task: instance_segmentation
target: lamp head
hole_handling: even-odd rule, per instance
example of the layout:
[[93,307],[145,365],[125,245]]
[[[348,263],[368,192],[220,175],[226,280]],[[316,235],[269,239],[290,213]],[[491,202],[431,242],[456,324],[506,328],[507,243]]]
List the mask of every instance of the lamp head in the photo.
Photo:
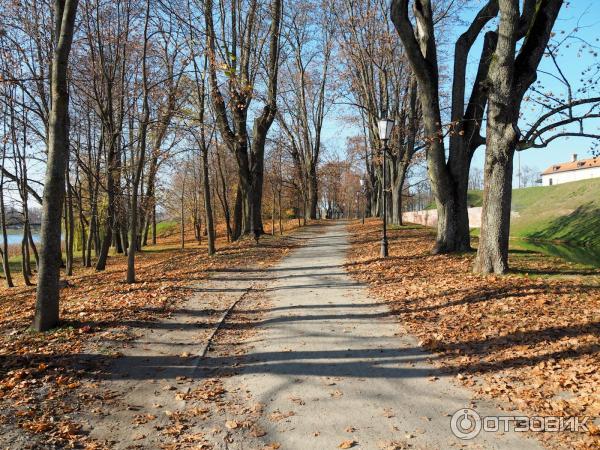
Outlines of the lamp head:
[[392,119],[388,119],[386,114],[384,113],[382,118],[379,120],[378,125],[379,137],[382,141],[386,142],[390,139],[394,124],[394,122]]

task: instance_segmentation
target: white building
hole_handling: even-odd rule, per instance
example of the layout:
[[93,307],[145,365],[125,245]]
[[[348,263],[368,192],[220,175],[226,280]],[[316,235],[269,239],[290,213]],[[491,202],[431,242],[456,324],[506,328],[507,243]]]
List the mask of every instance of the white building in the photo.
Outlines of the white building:
[[578,160],[575,153],[570,162],[560,163],[551,166],[541,173],[542,186],[549,186],[587,179],[600,177],[600,157],[582,160]]

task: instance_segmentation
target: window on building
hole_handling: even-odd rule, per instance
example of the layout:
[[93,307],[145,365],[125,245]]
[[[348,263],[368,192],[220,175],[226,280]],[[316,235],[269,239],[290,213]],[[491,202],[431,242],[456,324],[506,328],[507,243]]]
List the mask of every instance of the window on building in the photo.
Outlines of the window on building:
[[549,178],[549,185],[552,186],[553,184],[553,179],[551,178]]

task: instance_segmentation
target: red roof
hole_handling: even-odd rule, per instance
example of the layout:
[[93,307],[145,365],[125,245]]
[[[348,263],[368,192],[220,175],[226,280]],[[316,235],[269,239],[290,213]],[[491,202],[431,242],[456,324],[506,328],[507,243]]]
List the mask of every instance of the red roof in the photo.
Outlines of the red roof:
[[541,175],[546,175],[556,173],[578,170],[586,169],[596,167],[600,167],[600,157],[596,157],[589,159],[583,160],[579,160],[568,162],[555,164],[546,169]]

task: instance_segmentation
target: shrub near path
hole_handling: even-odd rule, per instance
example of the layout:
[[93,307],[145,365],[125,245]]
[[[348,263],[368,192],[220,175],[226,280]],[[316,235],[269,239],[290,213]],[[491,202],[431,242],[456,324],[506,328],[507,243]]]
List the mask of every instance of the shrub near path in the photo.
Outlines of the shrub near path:
[[[498,399],[507,409],[516,408],[530,415],[581,416],[600,417],[600,270],[582,268],[557,259],[529,253],[514,253],[510,265],[515,268],[511,275],[482,277],[471,273],[473,254],[457,255],[433,255],[429,253],[435,239],[430,230],[419,226],[405,227],[390,232],[390,257],[386,260],[379,259],[380,221],[372,220],[363,225],[357,224],[350,226],[353,244],[349,257],[348,270],[358,279],[369,284],[373,296],[386,300],[400,322],[413,334],[420,338],[423,346],[439,355],[438,363],[456,376],[456,381],[476,391],[478,395]],[[589,434],[561,433],[544,433],[541,437],[550,448],[597,449],[600,445],[600,434],[597,419]]]

